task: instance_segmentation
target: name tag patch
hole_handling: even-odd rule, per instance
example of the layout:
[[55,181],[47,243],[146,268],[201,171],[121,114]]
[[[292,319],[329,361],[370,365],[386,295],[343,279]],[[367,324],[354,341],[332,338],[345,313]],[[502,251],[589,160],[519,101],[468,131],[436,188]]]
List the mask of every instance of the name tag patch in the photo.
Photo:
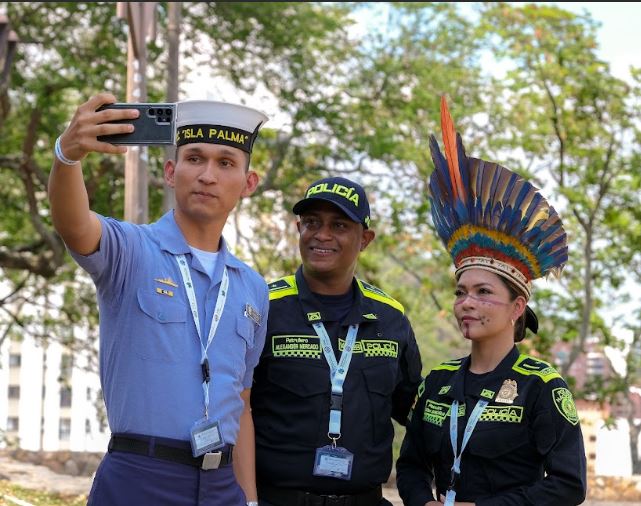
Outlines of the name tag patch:
[[272,353],[274,357],[288,357],[312,359],[321,359],[321,349],[319,336],[313,336],[281,335],[283,336],[273,336],[272,341]]
[[[451,404],[439,403],[428,399],[425,405],[423,416],[423,420],[438,426],[441,427],[446,417],[450,414]],[[465,415],[465,405],[461,404],[458,408],[457,416],[460,417]]]

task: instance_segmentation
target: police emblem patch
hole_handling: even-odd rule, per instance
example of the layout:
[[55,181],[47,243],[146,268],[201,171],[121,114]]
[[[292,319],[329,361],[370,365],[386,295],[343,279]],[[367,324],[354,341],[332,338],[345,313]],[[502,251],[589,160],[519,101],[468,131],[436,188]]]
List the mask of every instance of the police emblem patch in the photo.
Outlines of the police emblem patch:
[[579,421],[578,415],[571,392],[565,388],[557,388],[552,391],[553,400],[557,409],[564,418],[573,425],[576,425]]
[[495,402],[499,403],[508,404],[512,404],[518,395],[517,387],[517,383],[515,380],[505,379],[496,397]]
[[481,397],[484,397],[489,399],[493,399],[494,395],[494,391],[487,389],[483,389],[480,394]]
[[316,321],[321,320],[321,316],[320,312],[309,312],[311,313],[307,313],[308,322],[309,321]]

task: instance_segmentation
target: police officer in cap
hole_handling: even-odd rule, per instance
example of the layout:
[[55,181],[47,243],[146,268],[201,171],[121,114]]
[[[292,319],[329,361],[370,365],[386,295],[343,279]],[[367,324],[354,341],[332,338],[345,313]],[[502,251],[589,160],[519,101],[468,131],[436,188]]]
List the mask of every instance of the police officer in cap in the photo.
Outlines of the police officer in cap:
[[138,116],[135,109],[98,110],[102,105],[115,102],[113,95],[102,93],[82,104],[55,145],[55,159],[48,184],[53,224],[78,264],[90,274],[97,288],[100,317],[100,377],[112,436],[108,450],[97,471],[88,502],[92,506],[242,506],[256,503],[253,426],[249,406],[252,375],[264,343],[268,305],[267,287],[262,277],[231,254],[221,233],[229,214],[241,198],[253,194],[259,178],[249,167],[249,155],[258,131],[267,116],[248,107],[209,101],[194,101],[178,103],[176,159],[165,162],[165,181],[175,189],[176,207],[151,225],[139,225],[101,216],[90,210],[80,162],[90,152],[122,154],[127,149],[100,141],[99,136],[132,132],[134,127],[125,121]]
[[374,240],[375,233],[370,227],[370,210],[366,194],[360,185],[346,178],[330,177],[313,183],[292,210],[300,217],[297,224],[302,265],[295,274],[270,283],[270,307],[266,342],[252,389],[252,409],[255,425],[258,496],[260,506],[310,506],[314,505],[373,506],[389,504],[382,496],[381,486],[389,477],[392,464],[393,418],[404,424],[421,378],[421,362],[414,334],[402,305],[377,287],[355,277],[358,255]]

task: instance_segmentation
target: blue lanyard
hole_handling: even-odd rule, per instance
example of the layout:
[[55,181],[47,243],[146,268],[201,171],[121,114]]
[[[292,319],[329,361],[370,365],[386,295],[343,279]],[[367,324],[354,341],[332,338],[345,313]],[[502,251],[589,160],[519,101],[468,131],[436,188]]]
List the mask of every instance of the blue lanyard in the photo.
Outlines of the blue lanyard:
[[214,312],[207,338],[206,344],[203,344],[202,334],[196,298],[190,271],[186,260],[185,255],[177,255],[176,258],[187,294],[194,323],[199,337],[199,341],[201,349],[201,366],[203,373],[204,415],[208,420],[209,396],[210,370],[209,363],[207,356],[207,351],[214,337],[223,312],[226,301],[229,284],[229,277],[226,266],[225,266],[221,283],[217,298]]
[[451,469],[452,475],[451,482],[446,494],[444,506],[453,506],[456,493],[454,489],[454,485],[460,473],[460,463],[463,452],[484,409],[488,405],[488,401],[483,400],[479,400],[473,410],[467,423],[465,428],[460,452],[457,453],[458,425],[458,411],[459,403],[456,399],[451,405],[450,414],[450,438],[454,456],[454,461]]
[[328,436],[336,445],[336,440],[340,438],[341,434],[341,415],[342,407],[343,385],[349,369],[359,325],[350,325],[346,339],[345,346],[338,363],[337,363],[329,337],[323,323],[314,323],[313,327],[320,339],[323,352],[330,368],[331,394],[330,414],[329,423]]

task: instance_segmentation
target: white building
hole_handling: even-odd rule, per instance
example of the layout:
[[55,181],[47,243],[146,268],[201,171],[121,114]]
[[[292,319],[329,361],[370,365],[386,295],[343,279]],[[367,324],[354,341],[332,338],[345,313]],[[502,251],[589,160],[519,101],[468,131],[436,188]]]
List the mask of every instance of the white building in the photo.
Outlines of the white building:
[[52,451],[63,450],[101,452],[106,451],[110,433],[106,424],[99,421],[96,405],[103,402],[97,372],[87,370],[88,359],[85,354],[75,352],[73,356],[61,344],[54,342],[42,344],[26,334],[22,341],[6,340],[0,349],[0,428],[4,433],[6,443],[16,442],[21,449]]

